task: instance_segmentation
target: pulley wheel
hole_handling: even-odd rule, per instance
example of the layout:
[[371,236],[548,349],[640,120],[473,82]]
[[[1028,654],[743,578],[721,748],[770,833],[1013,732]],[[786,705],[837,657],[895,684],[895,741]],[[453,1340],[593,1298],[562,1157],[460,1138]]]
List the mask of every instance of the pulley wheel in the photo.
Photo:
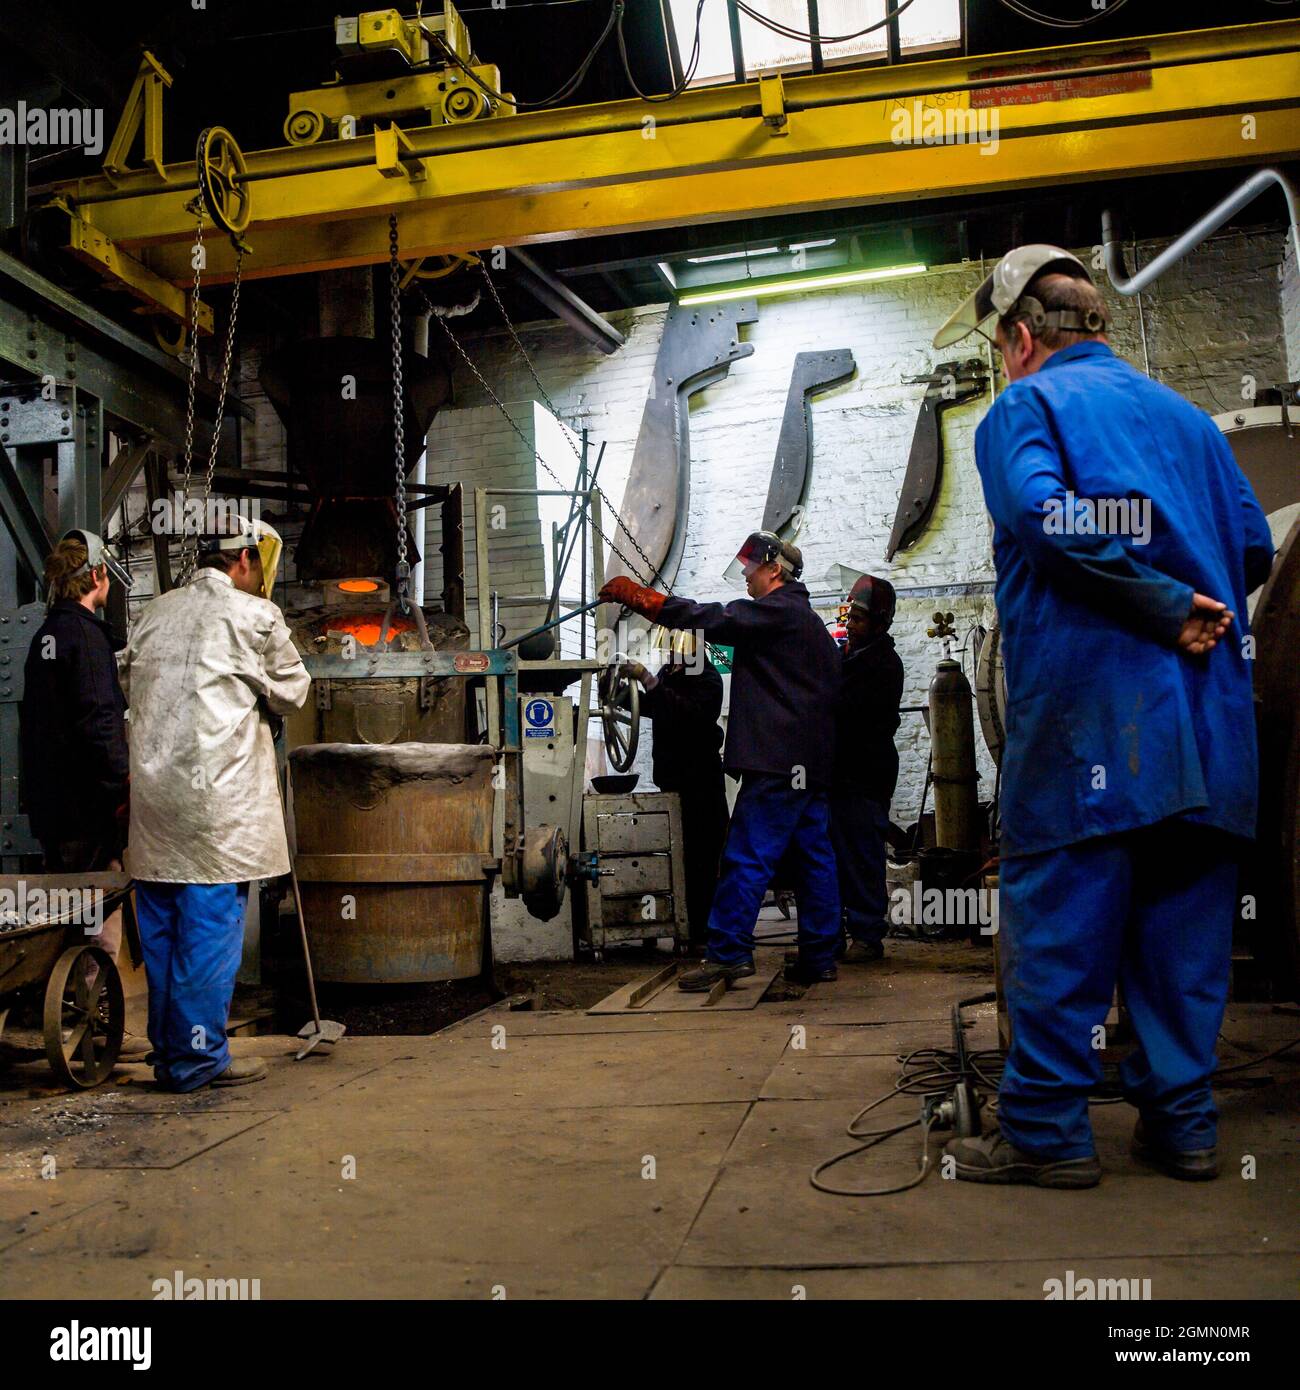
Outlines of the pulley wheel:
[[520,866],[521,897],[529,913],[540,920],[549,921],[558,914],[564,902],[567,880],[568,849],[565,836],[560,827],[543,824],[526,830]]
[[291,112],[284,122],[283,129],[286,140],[293,145],[302,146],[314,143],[322,137],[325,129],[325,118],[320,111],[310,108],[303,108]]
[[99,946],[85,945],[68,948],[58,959],[47,982],[43,1016],[45,1052],[52,1070],[62,1083],[73,1089],[89,1089],[99,1084],[111,1073],[120,1052],[125,1028],[124,996],[120,977],[112,958]]
[[216,225],[232,236],[238,236],[248,227],[251,217],[251,195],[249,187],[245,182],[246,162],[233,136],[224,127],[212,126],[202,131],[197,142],[196,161],[200,195],[207,211]]
[[613,663],[602,671],[598,681],[598,697],[606,751],[612,767],[621,774],[629,771],[634,761],[639,739],[639,687],[636,681],[626,674],[619,663]]

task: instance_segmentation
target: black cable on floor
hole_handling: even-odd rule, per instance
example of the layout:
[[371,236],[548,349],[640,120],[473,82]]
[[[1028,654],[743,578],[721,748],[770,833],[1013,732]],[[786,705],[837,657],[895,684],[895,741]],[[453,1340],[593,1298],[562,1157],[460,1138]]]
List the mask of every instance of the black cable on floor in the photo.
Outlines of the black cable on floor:
[[[968,1053],[964,1070],[956,1050],[924,1047],[899,1057],[903,1069],[891,1089],[861,1108],[846,1125],[846,1134],[862,1142],[818,1164],[810,1173],[810,1185],[825,1194],[863,1197],[891,1195],[915,1188],[923,1181],[932,1166],[928,1149],[930,1133],[935,1126],[934,1109],[924,1110],[918,1118],[879,1130],[863,1131],[857,1127],[865,1115],[896,1096],[945,1097],[963,1083],[978,1082],[990,1093],[989,1110],[994,1109],[1006,1053],[1000,1048]],[[831,1168],[873,1148],[896,1135],[918,1126],[922,1128],[922,1145],[917,1174],[904,1183],[882,1188],[839,1188],[822,1181],[821,1175]],[[1256,1067],[1300,1045],[1300,1037],[1262,1056],[1243,1063],[1217,1068],[1212,1077]],[[1089,1096],[1089,1106],[1123,1102],[1124,1096]],[[929,1063],[927,1070],[908,1070]]]

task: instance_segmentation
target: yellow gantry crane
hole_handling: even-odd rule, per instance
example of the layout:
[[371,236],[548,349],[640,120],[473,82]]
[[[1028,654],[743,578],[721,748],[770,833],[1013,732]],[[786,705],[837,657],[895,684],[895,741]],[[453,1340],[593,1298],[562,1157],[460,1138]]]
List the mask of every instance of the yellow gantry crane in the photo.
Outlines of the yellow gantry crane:
[[[1300,21],[1283,21],[989,56],[965,57],[694,89],[661,104],[635,100],[517,113],[496,69],[476,58],[464,24],[449,3],[438,16],[406,18],[393,9],[336,21],[340,56],[395,52],[410,71],[380,81],[334,82],[290,95],[283,147],[244,152],[228,129],[206,130],[196,161],[162,164],[162,102],[171,77],[147,55],[101,174],[45,190],[52,213],[67,219],[62,244],[143,301],[146,310],[185,323],[199,188],[210,217],[233,236],[206,243],[205,284],[234,278],[237,238],[245,239],[244,277],[256,278],[383,262],[389,255],[389,215],[399,218],[403,259],[414,263],[483,249],[766,214],[884,203],[1287,159],[1300,152]],[[127,151],[143,132],[143,162],[130,168]]]

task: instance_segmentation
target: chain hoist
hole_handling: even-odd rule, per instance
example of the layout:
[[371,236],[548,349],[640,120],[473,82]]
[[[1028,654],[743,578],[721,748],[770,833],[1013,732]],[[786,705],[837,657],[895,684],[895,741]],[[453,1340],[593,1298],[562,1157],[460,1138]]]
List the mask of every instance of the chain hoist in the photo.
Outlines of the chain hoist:
[[[248,193],[236,182],[245,172],[243,159],[232,137],[219,127],[207,128],[199,137],[196,158],[200,192],[187,206],[196,216],[196,235],[192,254],[193,272],[185,437],[181,489],[181,549],[177,584],[186,583],[197,564],[200,535],[207,522],[235,344],[242,278],[242,263],[249,249],[240,236],[250,217]],[[229,234],[236,254],[231,301],[219,381],[215,415],[207,462],[201,506],[195,528],[188,527],[187,517],[193,462],[197,379],[199,368],[199,317],[201,294],[201,276],[205,263],[203,224],[205,207],[215,223]]]
[[410,611],[410,566],[408,560],[406,474],[404,426],[404,390],[401,339],[401,312],[400,305],[402,269],[398,257],[398,231],[396,214],[390,214],[389,223],[390,270],[390,303],[393,397],[393,430],[395,465],[395,496],[397,523],[396,595],[403,615]]

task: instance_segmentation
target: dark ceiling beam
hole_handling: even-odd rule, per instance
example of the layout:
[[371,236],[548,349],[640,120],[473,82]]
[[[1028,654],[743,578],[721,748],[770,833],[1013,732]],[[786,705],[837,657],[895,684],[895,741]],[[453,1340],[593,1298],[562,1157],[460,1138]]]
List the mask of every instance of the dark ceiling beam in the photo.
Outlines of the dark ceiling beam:
[[626,340],[610,323],[520,248],[509,248],[508,253],[516,280],[545,307],[549,309],[587,340],[607,354],[613,354]]
[[125,83],[114,80],[116,65],[101,48],[89,40],[81,27],[60,22],[58,13],[34,4],[8,6],[9,15],[0,23],[0,33],[11,47],[10,56],[28,61],[21,64],[25,69],[30,66],[51,76],[82,106],[104,108],[106,128],[114,125],[134,71],[128,74]]

